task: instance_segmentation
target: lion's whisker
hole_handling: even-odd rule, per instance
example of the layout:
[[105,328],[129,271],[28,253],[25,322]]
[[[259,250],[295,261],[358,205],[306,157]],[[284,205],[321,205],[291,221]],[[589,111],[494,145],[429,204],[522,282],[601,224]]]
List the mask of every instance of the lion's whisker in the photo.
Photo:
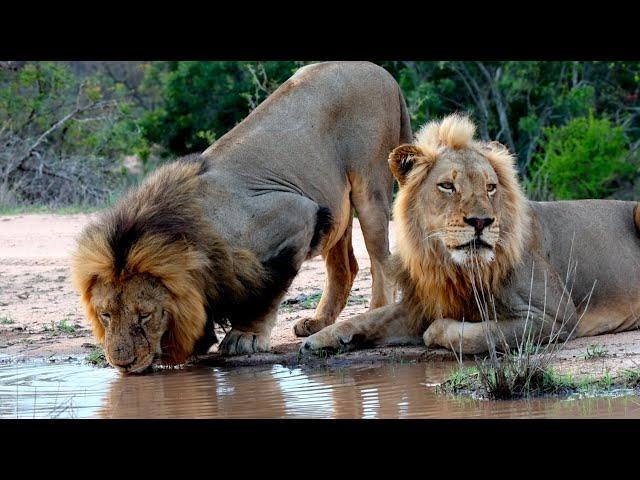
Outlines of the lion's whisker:
[[438,231],[433,231],[428,233],[424,238],[423,236],[423,242],[425,242],[430,239],[433,238],[441,238],[445,236],[446,232],[446,230],[436,230]]

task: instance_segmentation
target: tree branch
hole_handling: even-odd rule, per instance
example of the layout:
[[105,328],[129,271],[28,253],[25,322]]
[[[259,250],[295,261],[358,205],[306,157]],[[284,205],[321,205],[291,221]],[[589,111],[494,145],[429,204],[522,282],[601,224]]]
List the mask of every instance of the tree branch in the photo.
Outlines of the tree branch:
[[496,107],[501,128],[501,132],[504,132],[508,148],[514,154],[516,150],[508,120],[507,109],[503,96],[498,87],[498,83],[501,77],[502,70],[501,66],[497,68],[493,77],[482,62],[476,62],[480,70],[486,78],[492,93]]
[[116,103],[112,101],[93,102],[83,106],[79,105],[79,91],[75,109],[70,112],[55,123],[35,140],[27,149],[14,165],[10,166],[5,172],[5,180],[11,172],[22,167],[24,163],[31,155],[36,148],[52,133],[60,128],[73,118],[79,114],[92,109],[104,108],[105,107]]
[[463,62],[455,62],[452,67],[454,71],[461,78],[478,109],[481,115],[480,122],[480,132],[481,136],[484,141],[489,141],[490,139],[488,130],[489,112],[486,100],[486,91],[483,91],[465,66]]

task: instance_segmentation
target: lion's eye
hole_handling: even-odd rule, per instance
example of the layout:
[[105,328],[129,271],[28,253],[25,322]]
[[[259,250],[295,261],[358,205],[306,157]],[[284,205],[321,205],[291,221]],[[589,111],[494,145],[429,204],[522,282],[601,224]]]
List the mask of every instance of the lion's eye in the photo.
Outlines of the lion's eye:
[[489,195],[491,195],[495,194],[496,190],[496,185],[494,184],[488,184],[487,187],[487,191]]
[[440,183],[437,185],[440,190],[445,192],[450,193],[455,191],[455,187],[453,183],[449,182],[442,182],[444,183]]
[[143,323],[149,319],[151,315],[151,313],[140,313],[138,316],[140,322]]
[[110,320],[110,314],[105,312],[100,313],[100,315],[101,321],[105,324],[108,324]]

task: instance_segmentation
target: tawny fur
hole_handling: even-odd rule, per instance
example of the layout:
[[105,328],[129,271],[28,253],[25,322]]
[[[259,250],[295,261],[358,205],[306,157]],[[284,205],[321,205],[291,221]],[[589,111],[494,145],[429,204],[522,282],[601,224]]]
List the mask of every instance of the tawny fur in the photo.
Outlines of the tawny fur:
[[[427,347],[444,347],[465,354],[480,354],[495,348],[496,338],[505,350],[521,346],[527,337],[544,341],[564,341],[571,337],[631,330],[639,327],[640,267],[634,259],[640,255],[640,210],[636,202],[597,200],[534,202],[525,200],[517,180],[513,156],[498,142],[483,143],[473,139],[474,125],[462,116],[451,116],[440,122],[432,122],[420,131],[413,145],[401,145],[390,153],[389,164],[401,187],[394,205],[394,216],[397,228],[396,253],[390,261],[403,293],[400,302],[335,323],[312,336],[301,347],[301,353],[356,348],[360,345],[385,345],[423,342]],[[492,246],[491,256],[467,240],[483,228],[483,241]],[[481,306],[486,301],[491,321],[483,321]],[[490,220],[488,228],[474,226],[477,220]],[[606,247],[615,242],[615,250]]]
[[[389,150],[412,139],[410,120],[400,88],[391,75],[382,68],[367,62],[325,62],[303,67],[246,117],[197,157],[206,163],[206,171],[198,178],[198,168],[184,164],[167,168],[126,198],[82,235],[74,266],[76,280],[98,338],[114,348],[109,362],[136,374],[159,359],[176,364],[190,352],[205,353],[216,341],[211,322],[221,320],[231,325],[217,351],[223,355],[249,354],[269,350],[271,332],[276,322],[278,306],[303,262],[322,253],[328,269],[325,292],[312,318],[301,318],[294,325],[295,335],[307,336],[334,322],[345,303],[357,267],[350,243],[352,210],[357,211],[371,261],[372,308],[393,301],[393,289],[383,265],[388,256],[388,226],[393,183],[385,158]],[[113,247],[114,230],[124,247]],[[205,330],[205,335],[192,348],[192,341]],[[132,236],[137,243],[129,250]]]
[[[472,316],[476,313],[472,282],[480,281],[485,291],[493,292],[498,288],[512,268],[520,262],[525,240],[529,235],[529,223],[524,195],[518,183],[514,156],[498,143],[487,144],[473,140],[475,126],[466,116],[452,115],[439,122],[430,122],[418,132],[414,146],[416,149],[411,159],[413,166],[397,196],[393,210],[397,228],[397,252],[390,261],[403,294],[403,300],[412,319],[417,323],[423,322],[425,318],[460,318]],[[473,149],[482,154],[488,160],[498,176],[501,187],[506,193],[501,212],[500,238],[495,251],[496,260],[489,263],[479,263],[473,277],[470,269],[457,267],[453,262],[450,255],[437,238],[429,238],[429,232],[423,231],[418,221],[418,189],[441,152],[446,148],[458,150],[464,148]]]
[[[72,260],[72,277],[75,288],[80,292],[83,304],[95,336],[100,342],[104,342],[105,332],[92,301],[92,288],[98,280],[113,285],[128,281],[133,276],[147,274],[159,279],[171,294],[172,301],[163,307],[169,312],[171,319],[169,327],[162,340],[163,350],[162,362],[166,364],[182,364],[192,353],[194,345],[203,335],[207,319],[206,306],[224,298],[225,302],[241,301],[266,281],[264,268],[251,252],[233,247],[217,235],[210,220],[204,214],[199,173],[204,166],[201,162],[178,161],[156,170],[139,188],[122,198],[115,207],[107,211],[97,220],[88,225],[80,236]],[[114,246],[110,240],[118,229],[125,231],[139,230],[143,232],[127,252],[117,251],[125,241]],[[170,223],[175,221],[188,222],[187,229],[183,225],[178,234],[171,227]],[[126,258],[123,265],[119,267],[117,257],[124,254]]]

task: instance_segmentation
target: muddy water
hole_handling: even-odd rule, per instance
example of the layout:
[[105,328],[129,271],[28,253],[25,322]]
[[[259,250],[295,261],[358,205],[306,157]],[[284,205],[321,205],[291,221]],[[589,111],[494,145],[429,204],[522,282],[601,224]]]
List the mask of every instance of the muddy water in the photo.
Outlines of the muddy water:
[[266,368],[227,369],[204,367],[160,371],[142,376],[122,376],[113,370],[80,365],[15,364],[0,366],[0,418],[318,418],[574,418],[579,417],[640,418],[640,397],[628,394],[596,398],[536,399],[525,401],[485,401],[439,395],[432,386],[441,381],[453,365],[446,363],[418,363],[308,370],[277,365]]

